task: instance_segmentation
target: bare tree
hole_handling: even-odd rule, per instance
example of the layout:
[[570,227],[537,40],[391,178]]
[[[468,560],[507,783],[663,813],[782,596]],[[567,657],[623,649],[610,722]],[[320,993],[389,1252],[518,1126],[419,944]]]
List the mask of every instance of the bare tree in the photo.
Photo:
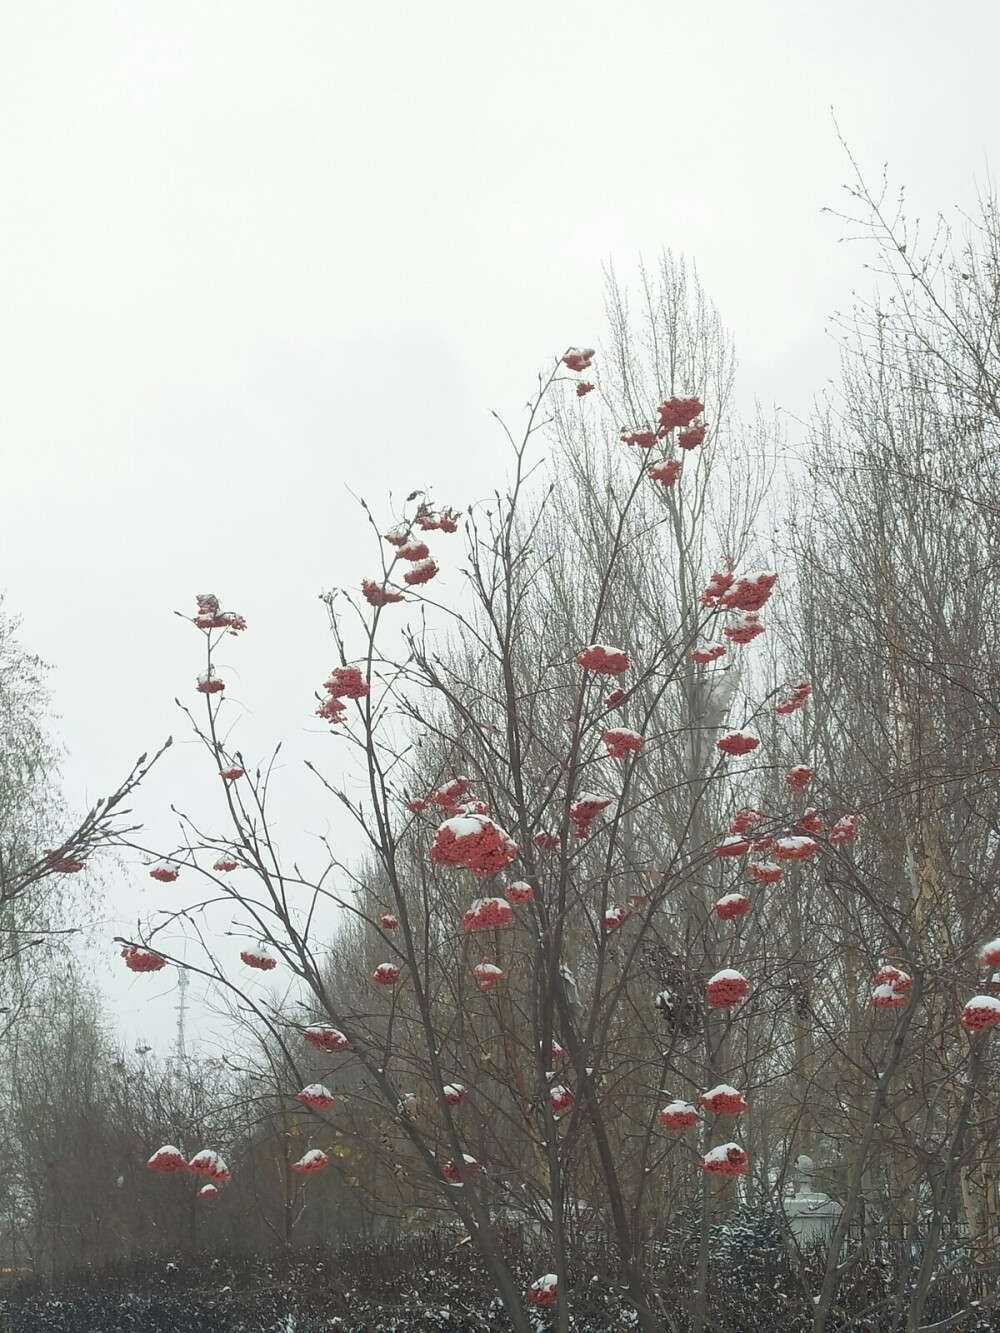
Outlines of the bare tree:
[[[922,1249],[915,1277],[885,1301],[898,1328],[919,1329],[945,1237],[966,1234],[979,1263],[991,1264],[997,1225],[997,1181],[987,1146],[996,1130],[993,1059],[981,1036],[963,1037],[956,1019],[966,997],[993,984],[976,974],[979,945],[996,931],[990,903],[997,862],[997,621],[993,604],[998,513],[995,472],[988,463],[997,441],[998,228],[994,202],[983,199],[981,217],[954,248],[943,225],[924,250],[914,228],[859,182],[852,190],[862,231],[875,244],[880,291],[859,306],[847,328],[840,398],[816,423],[791,529],[800,608],[790,617],[824,705],[811,713],[804,745],[823,762],[823,800],[834,803],[850,792],[871,832],[853,863],[828,876],[802,963],[814,986],[821,975],[840,992],[840,1009],[814,1014],[823,1031],[816,1047],[840,1092],[840,1106],[827,1102],[822,1117],[826,1150],[842,1154],[844,1212],[826,1263],[813,1316],[816,1331],[828,1326],[842,1279],[885,1235]],[[910,1002],[880,1037],[849,1013],[864,970],[891,955],[914,979]],[[850,1234],[856,1237],[846,1260],[839,1248]]]

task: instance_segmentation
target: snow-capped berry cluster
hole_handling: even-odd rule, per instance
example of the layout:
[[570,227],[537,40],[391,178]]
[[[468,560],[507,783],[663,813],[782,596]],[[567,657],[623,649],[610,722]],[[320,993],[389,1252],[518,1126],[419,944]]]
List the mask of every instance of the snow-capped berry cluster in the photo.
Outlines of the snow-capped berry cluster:
[[370,605],[377,608],[396,603],[402,602],[404,598],[403,592],[392,587],[387,583],[381,583],[368,579],[363,579],[361,587],[364,598]]
[[619,439],[626,445],[648,450],[654,447],[658,438],[658,432],[652,429],[634,430],[630,431],[625,427],[621,427]]
[[534,897],[534,891],[529,883],[522,881],[518,881],[511,884],[504,893],[508,902],[513,906],[523,905],[532,901]]
[[731,893],[720,898],[714,905],[714,912],[720,921],[730,921],[744,916],[750,909],[750,901],[743,893]]
[[549,1091],[549,1104],[553,1115],[557,1118],[571,1110],[574,1104],[574,1098],[572,1092],[562,1084],[554,1084]]
[[673,1100],[658,1113],[658,1120],[664,1127],[677,1131],[684,1131],[693,1127],[699,1123],[700,1117],[698,1111],[688,1102],[681,1100]]
[[459,512],[450,508],[435,510],[425,502],[421,502],[414,519],[415,526],[423,531],[440,531],[450,535],[457,532],[460,519]]
[[[660,428],[665,434],[675,429],[689,427],[704,410],[704,405],[697,397],[681,398],[673,396],[659,406],[656,410],[660,420]],[[695,447],[691,444],[682,447]]]
[[735,1143],[728,1143],[712,1149],[702,1157],[702,1169],[705,1173],[728,1177],[747,1175],[748,1161],[746,1152]]
[[795,686],[790,694],[782,698],[775,707],[775,712],[780,715],[789,715],[801,709],[812,692],[811,682],[805,680],[800,682]]
[[745,976],[735,969],[722,969],[712,976],[706,984],[706,999],[710,1008],[721,1010],[726,1010],[735,1007],[750,995],[750,986]]
[[163,858],[149,865],[149,876],[162,883],[171,883],[178,879],[182,868],[182,864],[169,858]]
[[433,558],[427,557],[413,564],[412,568],[404,573],[403,578],[405,583],[411,586],[417,586],[428,582],[438,574],[439,567]]
[[370,686],[365,680],[359,667],[346,665],[334,668],[329,679],[324,684],[324,688],[337,698],[361,699],[370,693]]
[[215,673],[214,668],[209,667],[197,677],[196,688],[198,692],[208,695],[221,693],[226,689],[225,682]]
[[176,1174],[188,1171],[188,1164],[186,1159],[179,1149],[172,1145],[164,1145],[149,1158],[146,1164],[148,1169],[158,1173],[171,1174]]
[[720,1084],[701,1095],[699,1099],[701,1107],[710,1114],[734,1116],[740,1114],[747,1109],[747,1104],[742,1094],[729,1084]]
[[276,968],[278,960],[266,944],[261,943],[251,948],[241,951],[240,958],[249,967],[263,971],[269,971]]
[[121,954],[127,968],[132,971],[139,973],[144,972],[155,972],[163,969],[167,961],[157,952],[136,946],[127,946],[121,950]]
[[584,839],[590,835],[592,821],[611,804],[610,798],[606,798],[595,793],[585,792],[580,794],[571,806],[569,811],[570,819],[573,824],[577,838]]
[[504,974],[502,969],[486,960],[482,961],[470,970],[480,990],[486,992],[494,990],[499,981],[503,979]]
[[828,840],[832,846],[845,845],[854,842],[857,832],[857,817],[854,813],[843,816],[831,829]]
[[737,813],[734,818],[729,831],[730,835],[744,835],[764,821],[766,815],[764,810],[751,807],[743,807]]
[[68,853],[50,849],[43,849],[43,856],[46,868],[54,873],[67,874],[77,874],[85,868],[85,860]]
[[646,475],[650,481],[666,490],[674,486],[682,472],[682,461],[671,459],[660,465],[649,468]]
[[585,670],[598,674],[617,676],[624,674],[630,668],[630,659],[627,652],[619,648],[600,644],[591,644],[580,652],[575,659],[576,664]]
[[734,643],[741,645],[747,645],[764,632],[765,628],[755,613],[748,612],[743,614],[733,623],[723,628],[723,634]]
[[297,1095],[297,1100],[303,1105],[311,1109],[328,1109],[335,1104],[336,1098],[323,1084],[317,1083],[306,1086]]
[[195,1174],[218,1184],[225,1184],[231,1177],[231,1173],[226,1163],[219,1153],[210,1149],[203,1149],[194,1156],[188,1163],[189,1170]]
[[314,1025],[304,1030],[302,1034],[305,1041],[315,1049],[328,1053],[339,1053],[349,1049],[351,1043],[345,1034],[338,1029],[322,1025]]
[[727,653],[726,645],[715,642],[710,642],[695,647],[689,654],[690,660],[700,665],[706,665],[718,660]]
[[784,871],[782,867],[773,861],[765,860],[748,863],[747,870],[751,877],[758,883],[769,885],[777,884],[783,877]]
[[[448,1183],[457,1186],[462,1186],[463,1182],[460,1170],[456,1163],[449,1160],[442,1164],[441,1171],[444,1178]],[[463,1153],[463,1163],[466,1175],[474,1179],[478,1173],[478,1161],[473,1157]]]
[[370,686],[357,666],[341,666],[334,669],[323,687],[327,692],[316,711],[316,715],[333,724],[341,722],[344,718],[346,711],[345,699],[358,700],[367,696],[370,692]]
[[645,743],[641,735],[633,730],[622,728],[612,728],[604,731],[603,736],[609,757],[616,759],[624,760],[631,754],[641,754]]
[[213,594],[198,594],[196,600],[198,609],[192,623],[201,630],[208,632],[221,629],[235,635],[246,629],[246,620],[236,612],[221,610],[219,599]]
[[779,860],[794,861],[801,861],[811,858],[818,850],[818,843],[812,838],[805,835],[791,835],[773,839],[771,845],[772,854]]
[[977,960],[979,967],[990,970],[991,974],[984,986],[985,993],[973,996],[965,1005],[960,1016],[960,1025],[966,1032],[975,1035],[1000,1024],[1000,999],[995,992],[999,990],[997,974],[992,970],[1000,966],[1000,937],[991,940],[983,946],[978,955]]
[[500,872],[516,858],[520,849],[503,829],[486,815],[461,815],[445,821],[437,829],[430,851],[431,860],[443,867],[468,869],[478,877],[487,877]]
[[513,909],[511,903],[505,898],[493,897],[475,899],[469,910],[463,915],[462,922],[463,928],[470,933],[508,926],[513,922]]
[[718,740],[715,745],[722,753],[732,757],[739,757],[752,752],[760,745],[759,738],[747,730],[737,730],[729,733]]
[[539,1278],[531,1284],[528,1290],[528,1299],[531,1304],[537,1307],[545,1307],[550,1306],[556,1302],[558,1293],[558,1279],[556,1274],[546,1274]]
[[714,572],[700,598],[700,604],[708,610],[758,613],[770,598],[777,580],[776,572],[767,570],[739,576],[733,569]]
[[908,996],[903,992],[896,990],[891,984],[883,983],[875,987],[869,999],[869,1007],[875,1009],[896,1009],[905,1008],[908,1003]]
[[590,368],[596,352],[592,347],[583,349],[572,349],[561,358],[562,362],[571,370],[578,373]]
[[714,854],[717,858],[723,858],[743,856],[751,849],[751,840],[742,834],[735,833],[724,838],[722,842],[715,847]]
[[467,777],[457,776],[449,780],[428,796],[415,798],[407,802],[407,809],[414,813],[421,813],[434,805],[447,815],[454,816],[463,813],[461,806],[461,799],[468,791],[471,782]]
[[978,995],[969,1000],[964,1007],[960,1020],[961,1025],[968,1033],[977,1034],[1000,1024],[1000,999],[989,995]]
[[326,1168],[329,1164],[329,1156],[320,1149],[312,1149],[291,1165],[291,1169],[302,1175],[314,1174]]
[[628,909],[624,907],[610,907],[605,911],[603,921],[603,927],[605,932],[610,933],[618,930],[623,926],[629,915]]

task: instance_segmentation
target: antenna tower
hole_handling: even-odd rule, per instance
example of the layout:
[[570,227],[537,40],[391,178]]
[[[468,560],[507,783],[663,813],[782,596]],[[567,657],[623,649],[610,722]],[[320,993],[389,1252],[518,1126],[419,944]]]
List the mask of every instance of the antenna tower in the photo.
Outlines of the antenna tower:
[[179,996],[177,1008],[177,1025],[175,1047],[175,1057],[179,1063],[185,1062],[187,1057],[185,1036],[187,1003],[187,990],[189,982],[189,977],[186,969],[180,968],[178,975],[178,986]]

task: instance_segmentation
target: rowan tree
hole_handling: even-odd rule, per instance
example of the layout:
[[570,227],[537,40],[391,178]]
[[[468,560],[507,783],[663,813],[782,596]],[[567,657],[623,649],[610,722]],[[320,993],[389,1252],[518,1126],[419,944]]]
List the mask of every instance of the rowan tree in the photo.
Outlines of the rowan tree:
[[[314,883],[280,861],[267,821],[268,770],[256,770],[225,739],[225,681],[215,662],[219,640],[246,627],[207,593],[192,618],[207,646],[196,688],[205,700],[197,731],[217,771],[230,826],[215,839],[193,838],[149,867],[155,879],[206,874],[257,940],[241,953],[250,970],[284,968],[300,980],[315,1022],[289,1022],[289,1008],[255,996],[249,1006],[280,1037],[294,1073],[308,1045],[357,1070],[352,1101],[371,1110],[368,1131],[403,1202],[432,1198],[457,1212],[493,1277],[514,1328],[527,1329],[529,1304],[553,1304],[557,1328],[568,1327],[569,1289],[581,1234],[598,1219],[644,1329],[659,1327],[648,1245],[694,1196],[703,1212],[691,1326],[707,1319],[709,1223],[728,1181],[748,1172],[748,1156],[732,1129],[757,1090],[731,1086],[780,1069],[767,1024],[792,999],[772,978],[767,932],[742,919],[751,903],[766,913],[762,881],[820,853],[822,842],[797,831],[787,786],[769,813],[747,805],[771,765],[758,766],[756,727],[801,707],[810,687],[747,693],[730,661],[747,659],[778,576],[717,547],[722,535],[751,540],[754,507],[727,514],[709,501],[710,457],[727,439],[698,394],[726,380],[728,349],[699,296],[688,319],[684,275],[667,265],[660,277],[666,347],[643,372],[624,360],[607,388],[592,389],[596,356],[590,350],[566,352],[543,377],[513,455],[510,492],[459,513],[416,492],[390,522],[371,521],[382,557],[360,592],[327,596],[337,658],[316,711],[344,737],[341,776],[318,775],[354,817],[367,845],[368,874],[331,854],[331,872]],[[317,924],[331,903],[353,914],[374,964],[367,982],[326,962]],[[526,1289],[507,1261],[495,1225],[505,1218],[540,1225],[554,1271]],[[540,424],[550,399],[563,442],[548,492],[530,484]],[[156,938],[191,913],[166,912],[140,939],[123,941],[129,967],[158,969],[169,957]],[[439,570],[456,568],[447,546],[465,540],[466,584],[449,606],[433,595]],[[246,997],[247,991],[209,946],[201,971]],[[566,460],[572,460],[579,509],[563,503]],[[320,1136],[306,1170],[327,1165],[329,1134]],[[652,1186],[662,1172],[675,1186],[673,1199]],[[755,846],[754,872],[737,872]]]

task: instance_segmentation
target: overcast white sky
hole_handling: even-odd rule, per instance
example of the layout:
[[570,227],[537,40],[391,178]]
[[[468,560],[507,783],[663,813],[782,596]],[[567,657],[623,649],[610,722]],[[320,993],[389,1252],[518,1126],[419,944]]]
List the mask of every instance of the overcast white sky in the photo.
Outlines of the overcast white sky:
[[[1000,9],[993,0],[701,0],[700,4],[411,0],[305,3],[35,0],[0,6],[0,426],[6,463],[0,495],[0,584],[28,647],[51,661],[68,800],[77,808],[111,788],[141,751],[182,730],[173,696],[192,700],[201,637],[171,614],[208,589],[248,616],[250,632],[227,650],[229,693],[244,710],[237,738],[249,755],[287,741],[287,846],[305,846],[295,827],[325,832],[329,814],[299,768],[303,754],[334,765],[333,744],[311,717],[314,691],[334,660],[318,592],[369,573],[374,556],[349,487],[374,502],[431,483],[440,501],[463,505],[501,481],[505,461],[491,409],[515,421],[540,365],[566,347],[602,338],[602,267],[611,259],[624,275],[666,246],[691,258],[737,340],[744,395],[803,414],[837,364],[825,322],[865,282],[860,249],[836,244],[843,228],[820,209],[839,205],[848,171],[830,111],[873,180],[886,160],[922,215],[971,204],[997,154]],[[170,837],[169,800],[203,813],[219,793],[190,750],[174,750],[138,807],[160,836]],[[172,980],[117,975],[112,999],[127,1034],[169,1042]],[[166,899],[141,870],[111,877],[110,916],[146,911]]]

